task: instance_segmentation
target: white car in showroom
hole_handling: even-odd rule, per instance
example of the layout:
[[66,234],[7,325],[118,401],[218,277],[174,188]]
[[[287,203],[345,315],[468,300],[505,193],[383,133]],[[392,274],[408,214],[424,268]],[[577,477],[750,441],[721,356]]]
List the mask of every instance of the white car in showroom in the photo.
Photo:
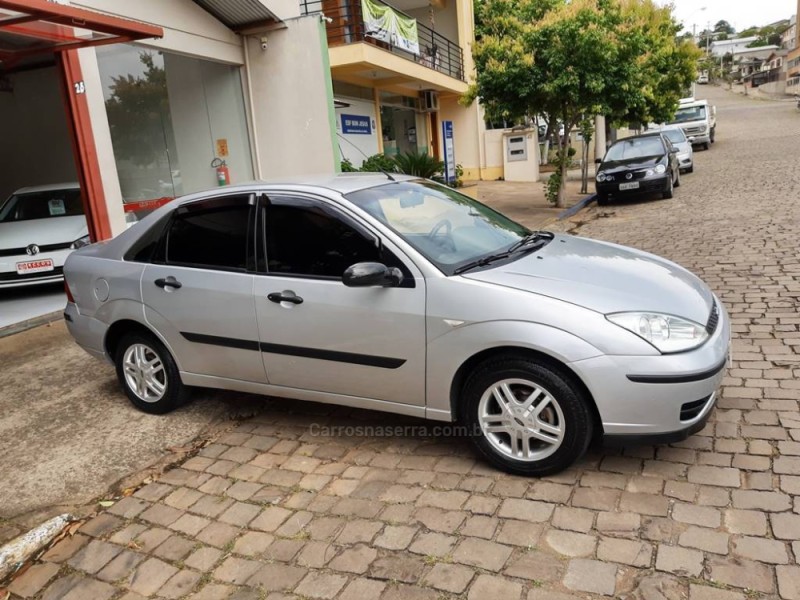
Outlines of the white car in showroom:
[[90,243],[80,190],[78,183],[66,183],[22,188],[13,193],[0,207],[0,289],[14,287],[57,282],[63,280],[63,265],[68,255],[74,250]]

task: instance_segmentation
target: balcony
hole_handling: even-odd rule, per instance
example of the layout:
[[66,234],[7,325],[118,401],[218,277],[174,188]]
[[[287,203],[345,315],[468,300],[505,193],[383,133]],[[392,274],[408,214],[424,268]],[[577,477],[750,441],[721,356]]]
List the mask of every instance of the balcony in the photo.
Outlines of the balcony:
[[[419,54],[402,48],[398,44],[380,39],[368,32],[364,19],[361,0],[300,0],[301,13],[306,15],[323,14],[327,18],[326,29],[333,78],[368,87],[385,89],[407,94],[415,93],[422,89],[432,89],[460,94],[466,91],[462,46],[416,21]],[[378,0],[371,0],[375,4],[389,8],[396,13],[410,19],[405,13]]]

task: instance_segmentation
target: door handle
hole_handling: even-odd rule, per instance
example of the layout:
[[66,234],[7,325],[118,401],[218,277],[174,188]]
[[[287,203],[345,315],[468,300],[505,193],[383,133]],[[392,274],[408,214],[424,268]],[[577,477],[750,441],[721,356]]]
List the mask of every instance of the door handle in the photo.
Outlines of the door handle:
[[272,292],[267,297],[271,302],[278,303],[286,302],[298,305],[303,303],[303,298],[296,295],[292,292]]
[[173,277],[169,276],[166,278],[160,278],[155,280],[154,282],[157,287],[164,289],[168,287],[178,289],[182,287],[182,284]]

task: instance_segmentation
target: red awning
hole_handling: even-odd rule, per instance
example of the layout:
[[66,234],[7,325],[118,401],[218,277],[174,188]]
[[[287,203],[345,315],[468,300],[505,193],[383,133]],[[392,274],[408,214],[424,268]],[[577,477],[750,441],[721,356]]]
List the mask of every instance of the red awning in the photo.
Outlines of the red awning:
[[54,2],[50,0],[0,0],[0,60],[5,66],[31,56],[100,45],[133,41],[138,39],[163,37],[163,30],[159,27]]

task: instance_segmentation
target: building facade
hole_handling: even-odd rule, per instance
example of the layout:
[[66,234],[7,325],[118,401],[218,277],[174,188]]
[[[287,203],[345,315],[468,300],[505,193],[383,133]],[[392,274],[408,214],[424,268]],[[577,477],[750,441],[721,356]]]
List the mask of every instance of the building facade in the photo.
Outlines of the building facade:
[[20,187],[79,180],[83,191],[91,233],[98,240],[123,231],[127,214],[144,212],[174,197],[226,183],[338,172],[343,156],[357,165],[364,156],[412,151],[444,156],[443,124],[449,121],[456,162],[464,166],[464,177],[479,178],[484,175],[483,122],[480,107],[458,105],[472,75],[473,13],[469,0],[399,1],[403,6],[389,8],[416,24],[415,46],[400,48],[397,38],[384,40],[368,31],[361,0],[136,0],[0,0],[0,113],[11,141],[0,153],[0,160],[10,166],[0,178],[0,196]]

